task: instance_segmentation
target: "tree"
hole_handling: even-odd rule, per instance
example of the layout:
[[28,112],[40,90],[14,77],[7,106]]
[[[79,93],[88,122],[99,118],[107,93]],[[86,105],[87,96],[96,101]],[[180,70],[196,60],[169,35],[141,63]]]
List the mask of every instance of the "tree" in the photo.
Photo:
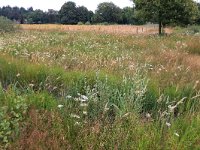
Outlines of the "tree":
[[91,22],[92,22],[92,18],[94,15],[93,11],[89,11],[88,14],[88,21]]
[[135,14],[134,9],[133,7],[126,7],[122,9],[122,16],[123,22],[121,23],[126,24],[136,24],[136,22],[135,15],[133,14]]
[[46,17],[45,13],[41,10],[37,9],[39,10],[36,10],[32,12],[29,13],[27,17],[28,23],[33,23],[37,24],[46,23],[46,19],[45,21]]
[[59,12],[60,18],[62,24],[76,24],[78,23],[77,12],[76,4],[74,2],[68,1],[70,2],[65,3],[61,8]]
[[59,18],[58,11],[56,11],[52,9],[48,9],[48,12],[46,14],[46,23],[58,23],[59,22]]
[[122,20],[122,10],[117,6],[113,3],[111,2],[104,2],[99,4],[97,9],[93,18],[93,22],[98,23],[102,22],[115,23],[120,23]]
[[159,26],[159,34],[162,34],[162,30],[163,26],[164,26],[171,23],[181,25],[185,25],[193,23],[193,20],[194,22],[197,11],[197,7],[196,3],[192,0],[133,0],[134,3],[136,7],[138,17],[144,18],[144,21],[157,22],[158,22]]
[[9,19],[13,18],[12,17],[12,8],[9,6],[6,6],[2,7],[1,11],[1,15],[8,18]]
[[84,23],[88,21],[88,18],[89,12],[87,8],[83,6],[81,6],[77,8],[77,18],[79,22],[83,22]]
[[25,21],[25,17],[27,13],[27,10],[25,8],[21,7],[20,10],[20,22],[22,25]]
[[198,9],[198,15],[196,21],[197,24],[200,24],[200,3],[198,1],[197,5]]

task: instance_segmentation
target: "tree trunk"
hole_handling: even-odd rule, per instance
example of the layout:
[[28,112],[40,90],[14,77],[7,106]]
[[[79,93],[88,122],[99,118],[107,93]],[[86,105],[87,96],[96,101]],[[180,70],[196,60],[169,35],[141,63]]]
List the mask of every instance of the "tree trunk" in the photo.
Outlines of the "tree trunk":
[[159,35],[162,35],[162,23],[163,22],[159,21]]

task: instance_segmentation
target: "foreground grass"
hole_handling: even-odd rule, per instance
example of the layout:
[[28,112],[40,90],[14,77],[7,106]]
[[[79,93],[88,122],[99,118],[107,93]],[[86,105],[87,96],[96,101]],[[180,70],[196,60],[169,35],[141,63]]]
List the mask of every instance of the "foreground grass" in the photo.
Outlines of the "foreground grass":
[[[1,108],[1,113],[3,116],[1,124],[1,133],[4,139],[2,144],[7,143],[6,140],[10,141],[8,145],[5,145],[10,149],[80,149],[111,149],[115,148],[124,149],[161,149],[165,148],[172,149],[199,149],[199,128],[200,118],[199,113],[186,114],[175,118],[173,117],[173,113],[160,119],[155,119],[147,116],[142,117],[135,114],[138,114],[132,111],[125,114],[113,116],[116,111],[111,107],[107,110],[104,105],[103,112],[98,115],[96,114],[101,107],[101,106],[94,104],[94,99],[90,98],[87,106],[81,106],[81,102],[74,101],[74,98],[65,98],[59,99],[52,96],[45,92],[35,92],[31,90],[27,90],[26,93],[18,91],[14,86],[10,86],[5,92],[1,92],[1,104],[3,104]],[[88,114],[82,114],[85,108]]]
[[[1,148],[16,149],[198,149],[200,146],[199,125],[200,121],[199,100],[199,78],[200,74],[199,67],[199,58],[198,53],[194,52],[193,41],[198,41],[199,37],[180,33],[165,37],[149,36],[116,35],[102,34],[95,34],[88,32],[54,32],[22,31],[17,33],[1,35],[0,51],[0,79],[1,83],[0,96],[0,115],[1,119],[0,126],[0,141]],[[198,50],[198,43],[194,48]]]

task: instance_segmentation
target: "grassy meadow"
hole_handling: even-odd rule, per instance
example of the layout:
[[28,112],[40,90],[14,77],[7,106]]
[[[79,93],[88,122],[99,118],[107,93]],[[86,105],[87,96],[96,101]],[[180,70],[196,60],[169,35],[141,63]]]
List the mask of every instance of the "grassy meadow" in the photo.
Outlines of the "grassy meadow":
[[56,149],[141,149],[168,149],[177,150],[200,149],[200,52],[200,42],[199,27],[192,27],[185,29],[173,29],[173,33],[161,37],[154,34],[155,29],[144,29],[141,35],[136,30],[142,27],[132,27],[126,26],[124,30],[121,26],[94,27],[88,26],[78,27],[49,25],[45,26],[35,25],[24,25],[19,32],[0,34],[0,149],[31,149],[35,150]]

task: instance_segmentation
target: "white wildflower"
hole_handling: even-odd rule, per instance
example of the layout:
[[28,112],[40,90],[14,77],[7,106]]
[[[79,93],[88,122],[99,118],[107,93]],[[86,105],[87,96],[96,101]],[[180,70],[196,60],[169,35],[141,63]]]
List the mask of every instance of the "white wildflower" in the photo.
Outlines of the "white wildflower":
[[83,114],[86,115],[87,115],[87,111],[83,111]]
[[151,118],[151,114],[147,113],[146,116],[146,118]]
[[82,102],[87,101],[88,101],[88,97],[84,95],[81,95],[80,97]]
[[129,116],[130,114],[131,113],[127,113],[123,115],[122,118],[125,118]]
[[174,112],[175,108],[179,107],[177,106],[181,104],[182,104],[187,97],[182,98],[180,101],[178,101],[176,105],[172,106],[170,105],[168,106],[169,110],[169,112]]
[[166,122],[166,126],[170,127],[172,125],[168,122]]
[[74,126],[75,125],[80,125],[80,122],[75,122]]
[[107,102],[104,108],[104,110],[105,112],[109,110],[108,103],[109,102]]
[[30,87],[34,87],[34,84],[29,84]]
[[79,100],[79,98],[74,98],[74,101],[78,102]]
[[69,115],[73,118],[81,119],[80,118],[80,116],[79,116],[75,114],[74,114]]
[[19,73],[15,76],[18,77],[20,76],[20,73]]
[[58,105],[58,109],[59,108],[65,107],[62,105]]
[[71,99],[73,97],[69,95],[68,96],[67,94],[66,99]]
[[58,80],[61,78],[61,77],[60,76],[55,79]]
[[173,106],[169,105],[168,108],[169,108],[169,112],[174,112],[174,110],[177,106],[178,105]]
[[173,134],[176,135],[177,137],[181,136],[176,132]]
[[89,105],[85,103],[81,103],[80,106],[83,107],[87,107]]
[[54,88],[53,86],[53,90],[56,90],[57,89],[56,85]]

